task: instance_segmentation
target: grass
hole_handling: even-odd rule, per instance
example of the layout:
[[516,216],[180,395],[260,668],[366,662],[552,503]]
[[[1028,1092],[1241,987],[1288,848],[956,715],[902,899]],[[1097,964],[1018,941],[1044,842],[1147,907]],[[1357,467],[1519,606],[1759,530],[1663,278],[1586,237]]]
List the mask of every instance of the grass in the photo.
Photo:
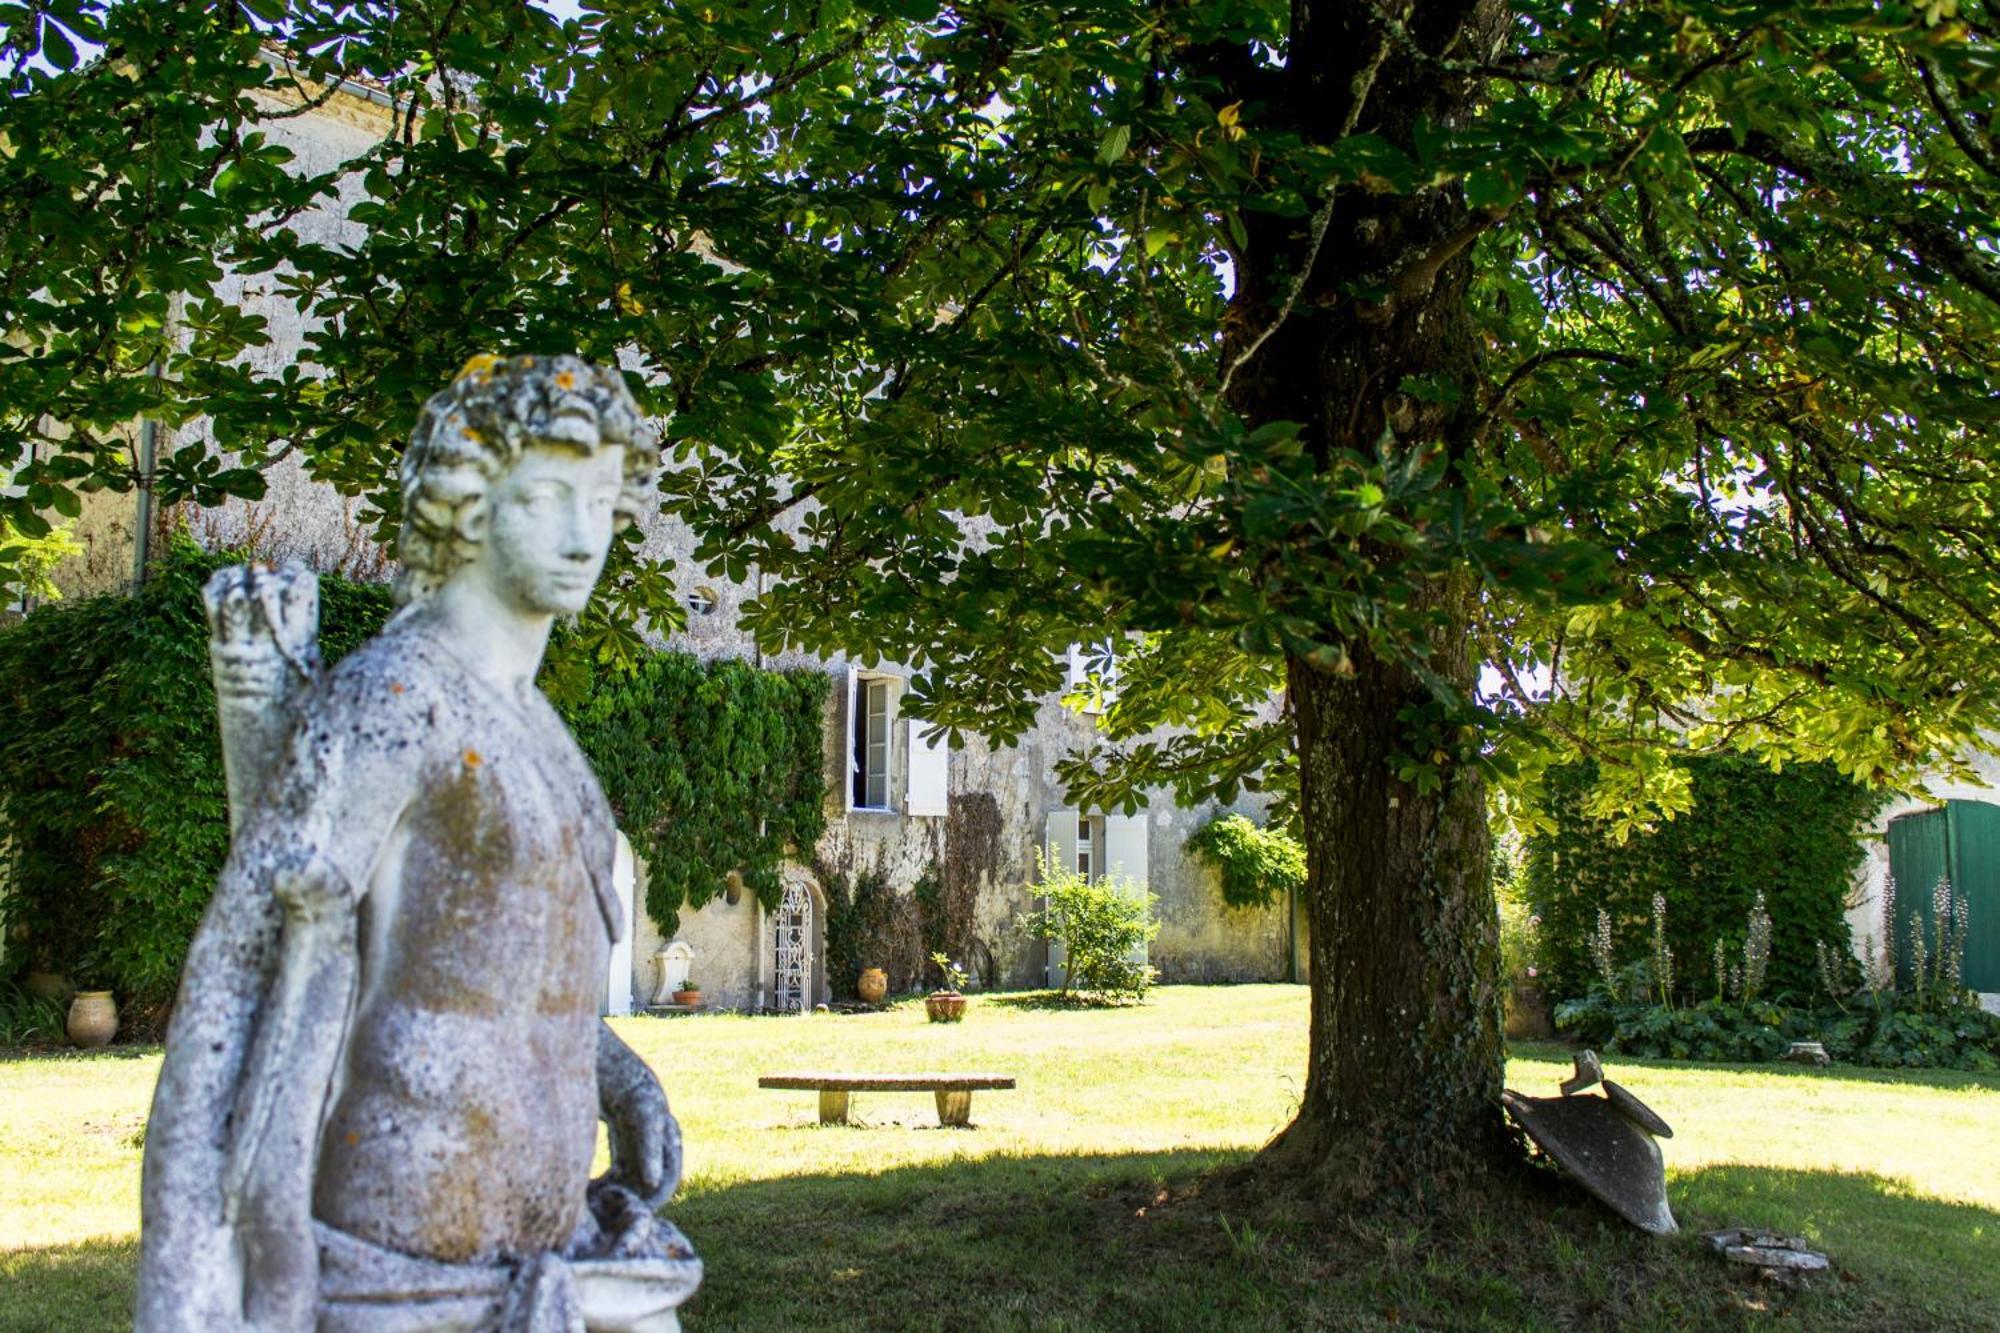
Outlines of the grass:
[[[1305,994],[1299,987],[1164,988],[1143,1008],[1065,1011],[985,997],[961,1026],[926,1025],[919,1004],[853,1017],[620,1019],[618,1030],[663,1076],[686,1134],[690,1178],[670,1212],[706,1257],[710,1277],[686,1315],[689,1329],[1029,1329],[1607,1328],[1996,1329],[2000,1316],[2000,1080],[1980,1076],[1615,1063],[1612,1073],[1663,1113],[1679,1132],[1666,1146],[1672,1202],[1686,1229],[1745,1223],[1804,1233],[1834,1257],[1836,1278],[1795,1296],[1722,1268],[1689,1236],[1659,1242],[1626,1230],[1568,1189],[1550,1185],[1541,1199],[1456,1206],[1429,1220],[1338,1217],[1214,1204],[1204,1174],[1242,1160],[1290,1117],[1304,1060]],[[0,1062],[0,1330],[103,1330],[128,1327],[139,1157],[157,1052],[119,1051]],[[812,1068],[994,1070],[1019,1076],[1018,1091],[975,1093],[971,1131],[940,1130],[929,1094],[856,1094],[856,1127],[818,1127],[814,1094],[757,1090],[758,1074]],[[1515,1053],[1509,1085],[1540,1094],[1568,1072],[1566,1052],[1534,1046]]]

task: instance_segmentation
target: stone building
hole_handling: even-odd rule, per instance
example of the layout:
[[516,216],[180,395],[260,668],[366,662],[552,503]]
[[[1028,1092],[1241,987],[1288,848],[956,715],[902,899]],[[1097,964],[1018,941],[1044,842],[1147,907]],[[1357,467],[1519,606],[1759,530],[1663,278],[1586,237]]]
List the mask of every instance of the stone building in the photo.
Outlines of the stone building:
[[[968,966],[985,985],[1040,986],[1049,976],[1048,944],[1025,931],[1021,919],[1036,903],[1034,851],[1040,846],[1092,877],[1117,872],[1156,894],[1160,929],[1149,958],[1166,981],[1303,980],[1306,955],[1303,912],[1292,902],[1261,910],[1226,907],[1213,874],[1185,852],[1185,840],[1221,810],[1179,808],[1163,796],[1135,815],[1075,809],[1066,803],[1053,766],[1091,737],[1096,719],[1048,698],[1017,746],[933,747],[900,709],[909,671],[799,655],[768,659],[737,623],[738,608],[761,584],[757,570],[741,585],[707,577],[686,559],[694,544],[687,531],[655,515],[647,528],[646,555],[675,558],[689,610],[687,629],[655,644],[708,659],[733,655],[767,667],[822,670],[832,679],[824,733],[829,805],[826,833],[783,867],[784,902],[769,912],[750,893],[730,892],[683,914],[674,940],[666,940],[641,909],[607,986],[607,1007],[644,1006],[670,981],[693,975],[711,1005],[740,1009],[807,1008],[831,998],[824,943],[828,906],[826,875],[867,876],[904,900],[930,875],[970,911]],[[264,499],[175,516],[154,512],[144,494],[95,493],[74,528],[84,552],[53,575],[66,596],[126,587],[168,522],[183,521],[209,547],[247,546],[268,558],[298,557],[315,569],[382,578],[389,568],[355,519],[355,502],[312,480],[294,459],[273,467]],[[391,101],[381,90],[352,85],[303,114],[268,122],[267,134],[291,150],[301,171],[329,171],[360,156],[392,129]],[[259,368],[275,372],[297,358],[307,330],[265,277],[232,277],[226,294],[269,321],[270,343],[247,354]],[[317,241],[358,240],[359,229],[343,217],[348,199],[292,223]],[[178,441],[172,431],[133,427],[135,455],[166,457]],[[626,901],[644,902],[642,865],[619,876]],[[1232,808],[1260,818],[1259,798],[1247,797]]]

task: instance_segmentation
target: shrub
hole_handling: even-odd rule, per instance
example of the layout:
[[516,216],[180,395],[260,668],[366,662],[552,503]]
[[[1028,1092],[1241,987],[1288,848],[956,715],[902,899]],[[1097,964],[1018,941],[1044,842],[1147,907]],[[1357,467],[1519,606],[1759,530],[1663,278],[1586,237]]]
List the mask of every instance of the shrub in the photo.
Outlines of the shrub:
[[62,1005],[52,999],[32,993],[16,983],[0,983],[0,1046],[22,1045],[31,1042],[47,1044],[63,1041],[66,1029],[66,1016]]
[[1063,944],[1068,958],[1063,994],[1077,990],[1108,998],[1141,999],[1154,980],[1155,969],[1131,956],[1158,933],[1158,924],[1151,919],[1155,897],[1124,878],[1109,875],[1093,883],[1061,865],[1058,859],[1038,851],[1036,859],[1047,906],[1029,916],[1028,929]]
[[1613,1000],[1601,988],[1556,1006],[1555,1021],[1564,1034],[1604,1052],[1649,1058],[1752,1063],[1776,1060],[1793,1041],[1819,1041],[1834,1061],[1872,1067],[1917,1067],[1982,1072],[2000,1071],[2000,1018],[1969,1005],[1924,1005],[1909,996],[1877,995],[1847,1006],[1799,1006],[1714,1000],[1670,1010],[1650,1002]]
[[[1731,959],[1742,959],[1755,899],[1761,891],[1771,923],[1767,971],[1757,981],[1762,992],[1777,999],[1809,997],[1816,987],[1815,941],[1843,951],[1850,946],[1844,906],[1854,867],[1863,853],[1854,832],[1882,799],[1825,765],[1796,765],[1777,773],[1748,757],[1730,755],[1688,758],[1693,808],[1619,843],[1608,825],[1585,812],[1597,769],[1586,763],[1549,770],[1542,799],[1553,827],[1528,838],[1523,876],[1525,895],[1543,923],[1543,969],[1551,995],[1582,996],[1601,969],[1591,958],[1599,911],[1604,911],[1616,965],[1666,951],[1681,962],[1676,1000],[1709,991],[1708,967],[1719,943]],[[1665,933],[1655,946],[1653,896],[1664,898]],[[1767,956],[1753,948],[1752,959],[1761,964]]]
[[1498,900],[1501,963],[1504,983],[1511,989],[1540,982],[1539,950],[1539,919],[1534,916],[1527,903],[1516,897],[1503,894]]
[[1223,899],[1228,906],[1246,908],[1268,907],[1305,884],[1307,865],[1304,845],[1282,829],[1261,828],[1241,814],[1226,814],[1211,821],[1186,840],[1185,848],[1218,871]]

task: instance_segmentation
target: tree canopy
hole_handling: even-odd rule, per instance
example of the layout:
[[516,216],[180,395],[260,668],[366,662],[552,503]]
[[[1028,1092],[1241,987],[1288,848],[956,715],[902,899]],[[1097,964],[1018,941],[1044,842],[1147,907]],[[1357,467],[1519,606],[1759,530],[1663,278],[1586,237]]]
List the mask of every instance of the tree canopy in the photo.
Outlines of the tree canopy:
[[[877,654],[917,665],[912,709],[941,725],[1010,738],[1062,679],[1062,649],[1111,640],[1120,662],[1102,748],[1067,769],[1076,799],[1106,806],[1160,782],[1189,797],[1265,783],[1298,800],[1313,900],[1367,902],[1371,931],[1411,933],[1406,974],[1344,981],[1357,940],[1315,936],[1315,1052],[1350,1049],[1363,1015],[1417,996],[1435,1017],[1401,1052],[1482,1072],[1449,1088],[1420,1072],[1409,1096],[1487,1107],[1499,1073],[1478,787],[1577,753],[1598,761],[1604,811],[1675,810],[1687,798],[1671,749],[1733,747],[1899,783],[2000,718],[1994,426],[2000,295],[2000,19],[1984,1],[1566,0],[1080,0],[1046,5],[898,0],[590,4],[575,16],[481,0],[100,4],[5,6],[11,85],[0,128],[0,460],[25,488],[0,514],[28,536],[86,487],[138,480],[117,431],[142,413],[183,429],[155,484],[166,497],[257,493],[260,468],[293,451],[395,533],[394,458],[419,400],[476,351],[561,350],[626,361],[636,393],[667,420],[666,511],[691,525],[709,573],[765,581],[744,618],[769,646]],[[301,172],[267,134],[346,79],[389,101],[396,131],[336,171]],[[640,617],[675,622],[670,577],[627,555],[584,640],[615,655]],[[230,296],[225,274],[254,275],[311,321],[304,360],[272,371],[245,356],[268,335]],[[292,224],[310,207],[344,212],[351,238],[311,240]]]
[[[1284,752],[1288,728],[1260,712],[1288,652],[1339,666],[1354,642],[1419,651],[1426,635],[1408,588],[1448,567],[1479,571],[1478,633],[1497,719],[1610,756],[1643,796],[1672,803],[1672,769],[1649,761],[1658,732],[1833,758],[1862,777],[1897,777],[1995,714],[1992,425],[1996,337],[1993,17],[1979,4],[1574,3],[1516,5],[1487,49],[1428,49],[1427,5],[1300,6],[1364,56],[1346,87],[1316,87],[1318,126],[1290,108],[1298,37],[1282,4],[605,4],[568,19],[509,4],[100,4],[70,0],[8,15],[0,444],[19,482],[4,515],[25,535],[78,506],[78,488],[137,482],[121,428],[145,413],[184,430],[154,483],[165,499],[258,493],[262,465],[291,450],[394,530],[393,461],[414,404],[471,353],[493,347],[628,351],[650,407],[671,415],[670,509],[694,524],[712,573],[775,576],[751,623],[774,643],[865,648],[924,665],[923,704],[946,723],[1013,733],[1081,630],[1123,635],[1114,738],[1170,721],[1193,729],[1178,742],[1129,744],[1072,776],[1112,796],[1129,775],[1228,787]],[[1479,372],[1373,388],[1470,417],[1466,444],[1329,450],[1306,420],[1247,420],[1229,401],[1258,336],[1341,303],[1380,319],[1461,251],[1474,256]],[[352,164],[361,194],[294,168],[268,132],[348,79],[387,91],[398,131]],[[272,372],[244,356],[268,335],[224,288],[226,274],[257,275],[314,322],[305,360]],[[1475,114],[1407,125],[1383,70],[1477,81]],[[1300,249],[1379,254],[1368,283],[1300,303]],[[675,615],[669,582],[630,563],[602,627]],[[1434,195],[1451,218],[1435,237],[1383,237],[1370,200]],[[357,245],[303,241],[290,225],[306,207],[334,208],[366,230]],[[294,63],[256,58],[277,37]]]

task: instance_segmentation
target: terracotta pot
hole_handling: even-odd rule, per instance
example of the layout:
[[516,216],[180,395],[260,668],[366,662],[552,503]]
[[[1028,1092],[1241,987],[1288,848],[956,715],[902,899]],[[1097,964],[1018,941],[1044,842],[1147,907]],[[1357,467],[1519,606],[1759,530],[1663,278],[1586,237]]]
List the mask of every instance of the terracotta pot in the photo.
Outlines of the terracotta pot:
[[871,1005],[880,1003],[886,995],[888,987],[886,974],[882,968],[868,968],[861,971],[857,984],[857,994],[862,1001]]
[[678,1005],[685,1005],[689,1006],[701,1004],[702,992],[698,990],[678,990],[673,993],[673,1002]]
[[118,1015],[111,991],[77,992],[69,1008],[66,1029],[67,1035],[72,1044],[83,1049],[93,1049],[108,1045],[118,1029]]
[[926,996],[926,1009],[929,1020],[933,1022],[956,1022],[962,1020],[967,1006],[966,996],[958,992],[938,991]]

